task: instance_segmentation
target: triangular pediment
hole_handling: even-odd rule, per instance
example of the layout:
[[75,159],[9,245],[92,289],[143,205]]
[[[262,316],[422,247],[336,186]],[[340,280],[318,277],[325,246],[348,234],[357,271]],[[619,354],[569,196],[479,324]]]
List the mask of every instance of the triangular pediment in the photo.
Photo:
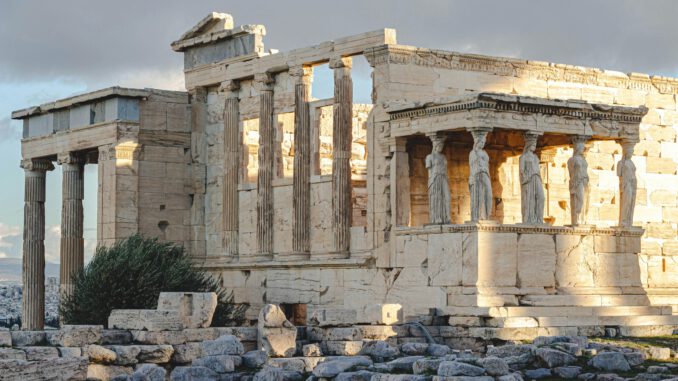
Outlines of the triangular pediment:
[[204,18],[193,27],[182,35],[179,39],[180,41],[201,36],[207,34],[233,29],[233,18],[230,14],[213,12]]

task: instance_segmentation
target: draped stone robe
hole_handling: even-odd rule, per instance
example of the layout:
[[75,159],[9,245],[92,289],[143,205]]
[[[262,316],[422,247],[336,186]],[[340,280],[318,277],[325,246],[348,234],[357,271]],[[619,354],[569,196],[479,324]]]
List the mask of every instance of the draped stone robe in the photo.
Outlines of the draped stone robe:
[[475,221],[488,219],[490,217],[492,208],[492,197],[491,182],[489,172],[489,155],[483,150],[472,150],[469,155],[470,174],[469,179],[469,187],[471,199],[471,220]]
[[619,177],[620,185],[620,214],[619,225],[625,227],[629,227],[633,225],[633,219],[637,189],[636,167],[632,160],[622,158],[617,165],[617,173]]
[[587,172],[588,164],[582,155],[576,155],[567,160],[568,170],[570,175],[569,188],[571,203],[571,221],[572,225],[584,224],[586,215],[588,208],[589,180]]
[[430,223],[435,224],[445,224],[450,223],[450,207],[451,199],[448,179],[447,166],[447,159],[443,154],[434,151],[426,157],[425,162],[428,173],[429,218]]
[[519,159],[520,169],[521,197],[521,202],[522,222],[528,224],[543,224],[544,202],[545,200],[541,177],[538,157],[531,151],[527,151],[522,154]]

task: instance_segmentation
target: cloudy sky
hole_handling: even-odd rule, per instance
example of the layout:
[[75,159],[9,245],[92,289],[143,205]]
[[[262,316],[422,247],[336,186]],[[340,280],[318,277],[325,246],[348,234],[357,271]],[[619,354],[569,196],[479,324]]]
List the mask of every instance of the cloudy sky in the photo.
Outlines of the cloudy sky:
[[[266,47],[285,50],[385,27],[397,28],[398,43],[448,50],[531,59],[678,77],[678,0],[572,0],[564,1],[510,0],[342,0],[338,1],[256,0],[239,1],[131,0],[102,1],[84,0],[39,1],[35,0],[2,0],[0,4],[0,93],[0,173],[5,184],[0,189],[0,257],[20,257],[23,198],[23,174],[18,166],[20,158],[20,123],[9,120],[10,111],[112,85],[182,89],[181,55],[172,51],[168,45],[210,11],[232,13],[236,24],[264,24],[267,30]],[[58,169],[48,175],[47,226],[47,256],[49,261],[58,262],[58,247],[61,188],[61,175]],[[86,231],[89,251],[94,247],[96,208],[96,168],[90,167],[86,174]]]

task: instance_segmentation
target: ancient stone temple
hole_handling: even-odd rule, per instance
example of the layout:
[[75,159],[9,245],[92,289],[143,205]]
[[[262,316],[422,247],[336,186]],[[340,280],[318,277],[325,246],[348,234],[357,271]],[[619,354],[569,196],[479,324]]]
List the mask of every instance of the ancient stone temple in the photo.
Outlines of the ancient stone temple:
[[[534,326],[546,330],[585,326],[678,326],[673,310],[678,304],[678,141],[677,79],[515,59],[483,56],[397,45],[395,30],[385,29],[341,38],[286,52],[265,51],[263,25],[234,26],[231,15],[212,13],[170,45],[184,57],[186,92],[111,88],[14,112],[12,118],[24,120],[22,151],[26,182],[24,248],[25,328],[40,328],[43,291],[45,175],[57,165],[63,166],[62,288],[69,293],[69,273],[82,266],[82,166],[98,164],[98,241],[104,246],[135,232],[184,245],[197,262],[222,278],[225,286],[234,291],[236,301],[250,303],[252,319],[265,303],[281,303],[297,322],[301,316],[357,323],[370,320],[375,304],[401,303],[405,318],[428,313],[456,317],[483,330]],[[354,104],[352,69],[354,61],[366,59],[371,68],[372,104]],[[326,63],[334,78],[334,97],[316,100],[311,91],[315,68]]]

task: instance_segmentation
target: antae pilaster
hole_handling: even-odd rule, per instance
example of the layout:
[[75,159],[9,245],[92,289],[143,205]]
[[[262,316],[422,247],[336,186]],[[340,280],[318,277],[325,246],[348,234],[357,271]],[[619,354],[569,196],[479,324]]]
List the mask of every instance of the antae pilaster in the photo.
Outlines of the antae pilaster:
[[239,100],[238,96],[240,87],[238,81],[230,81],[222,83],[220,90],[225,94],[223,121],[224,127],[224,157],[223,166],[224,170],[223,187],[223,246],[225,254],[230,257],[237,255],[238,249],[238,185],[241,149],[241,136],[239,133]]
[[45,211],[44,206],[46,189],[45,184],[46,172],[55,169],[49,159],[29,159],[21,161],[21,166],[25,172],[25,188],[23,250],[23,266],[22,329],[27,330],[40,330],[44,328],[45,281],[44,277],[45,259],[44,241],[45,233]]
[[294,214],[293,241],[293,249],[295,253],[308,253],[310,249],[310,209],[311,205],[310,196],[311,137],[309,103],[311,95],[311,85],[312,67],[298,66],[290,69],[289,73],[295,80],[295,105],[294,144],[295,150],[293,180],[293,188],[294,196],[293,200]]
[[73,289],[72,280],[72,275],[84,266],[83,214],[84,184],[84,157],[71,153],[58,154],[58,162],[62,167],[62,202],[61,225],[60,256],[60,291],[62,295],[70,295]]
[[260,96],[259,131],[259,139],[257,189],[257,231],[258,253],[269,255],[273,253],[273,195],[272,182],[274,167],[273,147],[274,143],[273,94],[274,77],[269,73],[263,73],[255,75],[255,80]]
[[352,211],[352,192],[350,160],[351,156],[352,132],[352,108],[353,100],[351,70],[353,60],[349,57],[336,57],[331,60],[329,65],[334,71],[334,92],[333,131],[332,196],[334,243],[336,252],[348,255],[350,247],[350,234]]

